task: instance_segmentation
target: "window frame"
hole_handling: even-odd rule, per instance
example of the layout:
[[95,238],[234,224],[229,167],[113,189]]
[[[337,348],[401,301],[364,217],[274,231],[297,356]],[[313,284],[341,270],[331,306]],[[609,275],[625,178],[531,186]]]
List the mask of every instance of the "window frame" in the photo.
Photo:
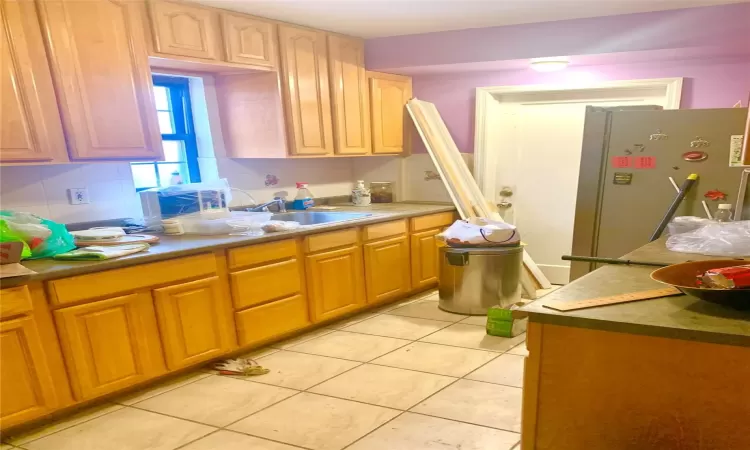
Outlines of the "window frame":
[[[193,120],[192,107],[190,97],[189,78],[161,75],[152,75],[153,85],[167,88],[168,97],[174,133],[161,133],[162,141],[181,141],[184,145],[185,157],[190,183],[196,183],[201,181],[200,171],[198,161],[198,155],[197,142]],[[158,169],[159,164],[170,164],[175,162],[169,161],[156,161],[154,162],[132,162],[131,165],[153,165],[156,174],[157,186],[136,188],[136,192],[157,187],[165,187],[158,185],[160,179]]]

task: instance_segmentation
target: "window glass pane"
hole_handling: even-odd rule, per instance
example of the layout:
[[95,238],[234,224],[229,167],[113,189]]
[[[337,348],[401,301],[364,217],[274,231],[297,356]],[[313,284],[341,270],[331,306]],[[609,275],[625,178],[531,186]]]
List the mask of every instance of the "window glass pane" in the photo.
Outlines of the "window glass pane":
[[131,168],[136,189],[157,187],[157,183],[156,172],[154,164],[131,164]]
[[165,156],[165,161],[170,162],[186,162],[186,157],[184,149],[184,141],[163,140],[163,148]]
[[163,86],[154,86],[154,90],[155,100],[157,110],[170,110],[168,96],[168,89]]
[[164,187],[172,185],[189,183],[189,176],[186,164],[166,163],[158,163],[157,165],[159,173],[160,186]]
[[174,129],[172,121],[172,117],[170,112],[164,112],[161,111],[157,112],[160,129],[161,134],[174,134]]

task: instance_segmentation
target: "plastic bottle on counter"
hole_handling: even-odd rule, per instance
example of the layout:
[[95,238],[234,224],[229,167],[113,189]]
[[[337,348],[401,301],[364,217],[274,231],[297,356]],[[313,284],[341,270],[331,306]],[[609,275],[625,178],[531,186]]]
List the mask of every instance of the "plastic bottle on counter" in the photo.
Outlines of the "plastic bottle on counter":
[[718,211],[714,215],[714,220],[718,222],[731,222],[733,219],[732,208],[732,204],[718,204]]
[[293,209],[298,210],[304,210],[314,206],[314,202],[312,194],[308,188],[308,183],[301,182],[297,182],[296,186],[298,190],[297,194],[293,202]]

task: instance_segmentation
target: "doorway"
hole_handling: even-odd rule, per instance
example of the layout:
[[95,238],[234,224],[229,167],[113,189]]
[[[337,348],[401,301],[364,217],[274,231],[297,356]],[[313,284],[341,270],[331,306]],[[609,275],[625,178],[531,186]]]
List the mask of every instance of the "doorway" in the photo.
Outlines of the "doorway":
[[615,106],[657,105],[667,109],[679,109],[682,78],[638,80],[592,84],[586,87],[516,86],[477,88],[475,142],[475,175],[484,195],[489,199],[507,206],[501,209],[504,219],[518,227],[530,255],[553,284],[566,284],[570,276],[570,264],[561,260],[561,255],[571,253],[585,111],[587,105],[607,107]]

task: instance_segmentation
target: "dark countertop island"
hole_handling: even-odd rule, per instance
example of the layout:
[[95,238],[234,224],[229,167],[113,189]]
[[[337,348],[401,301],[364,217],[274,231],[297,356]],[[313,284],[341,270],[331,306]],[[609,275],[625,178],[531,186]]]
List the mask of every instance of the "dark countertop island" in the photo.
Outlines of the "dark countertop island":
[[[740,311],[725,306],[704,301],[692,296],[684,295],[564,312],[556,311],[543,306],[550,301],[572,301],[661,288],[666,286],[651,279],[650,274],[656,267],[609,265],[600,268],[523,308],[530,313],[530,320],[544,323],[637,334],[737,345],[750,346],[750,310]],[[622,258],[626,259],[655,262],[678,263],[690,260],[722,259],[693,254],[671,252],[665,248],[665,240],[661,239],[640,248]]]
[[368,213],[373,215],[364,218],[332,223],[301,227],[295,230],[286,232],[268,233],[260,236],[202,235],[160,236],[161,240],[147,251],[109,260],[97,261],[59,261],[51,259],[24,261],[23,265],[38,273],[35,275],[0,279],[0,287],[5,288],[26,284],[32,281],[39,281],[119,268],[191,255],[223,248],[239,247],[317,233],[326,232],[400,219],[445,212],[455,211],[455,207],[449,204],[429,203],[391,203],[387,204],[375,204],[365,207],[356,207],[349,204],[335,205],[337,209],[332,211],[342,211]]

